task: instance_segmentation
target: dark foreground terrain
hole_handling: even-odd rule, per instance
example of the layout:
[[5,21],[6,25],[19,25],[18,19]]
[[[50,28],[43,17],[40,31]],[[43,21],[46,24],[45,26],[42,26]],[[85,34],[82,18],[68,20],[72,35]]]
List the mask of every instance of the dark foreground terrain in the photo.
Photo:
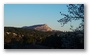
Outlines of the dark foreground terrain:
[[30,29],[17,28],[13,27],[4,27],[4,49],[84,49],[84,32],[80,31],[70,32],[43,32]]

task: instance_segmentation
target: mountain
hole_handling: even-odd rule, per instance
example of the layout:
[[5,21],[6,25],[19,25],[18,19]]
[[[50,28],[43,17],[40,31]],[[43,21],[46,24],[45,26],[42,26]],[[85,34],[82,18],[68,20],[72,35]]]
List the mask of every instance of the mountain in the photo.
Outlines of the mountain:
[[45,32],[50,31],[54,31],[46,24],[41,24],[37,25],[27,26],[25,26],[21,28],[32,29]]

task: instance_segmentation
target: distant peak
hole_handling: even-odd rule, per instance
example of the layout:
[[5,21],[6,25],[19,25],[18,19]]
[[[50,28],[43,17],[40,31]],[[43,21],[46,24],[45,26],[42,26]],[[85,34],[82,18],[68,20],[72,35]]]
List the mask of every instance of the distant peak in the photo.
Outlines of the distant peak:
[[48,24],[43,24],[46,25]]
[[46,24],[37,24],[39,25],[34,25],[25,27],[23,28],[34,29],[40,31],[44,31],[44,32],[48,31],[52,31],[52,29]]
[[38,25],[45,26],[49,26],[46,24],[36,24]]

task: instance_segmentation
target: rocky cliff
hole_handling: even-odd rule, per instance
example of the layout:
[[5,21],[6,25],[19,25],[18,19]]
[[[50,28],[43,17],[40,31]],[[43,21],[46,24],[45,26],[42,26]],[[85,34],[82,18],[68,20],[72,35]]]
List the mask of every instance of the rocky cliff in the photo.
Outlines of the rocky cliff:
[[52,31],[52,29],[46,24],[38,24],[40,25],[36,25],[28,26],[24,26],[23,28],[31,29],[35,29],[35,30],[47,32],[48,31]]

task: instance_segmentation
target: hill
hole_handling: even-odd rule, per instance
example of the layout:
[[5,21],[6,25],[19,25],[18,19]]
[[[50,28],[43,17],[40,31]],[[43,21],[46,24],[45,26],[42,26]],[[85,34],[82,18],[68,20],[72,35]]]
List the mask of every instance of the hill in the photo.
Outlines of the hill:
[[27,26],[25,26],[21,28],[32,29],[45,32],[49,31],[53,31],[52,30],[47,24],[41,24],[37,25]]
[[21,28],[11,27],[4,27],[4,48],[7,49],[53,49],[51,48],[56,49],[83,49],[84,47],[84,32],[80,31],[70,32],[50,32],[52,31],[48,32],[50,31],[46,32],[40,31],[32,29]]

